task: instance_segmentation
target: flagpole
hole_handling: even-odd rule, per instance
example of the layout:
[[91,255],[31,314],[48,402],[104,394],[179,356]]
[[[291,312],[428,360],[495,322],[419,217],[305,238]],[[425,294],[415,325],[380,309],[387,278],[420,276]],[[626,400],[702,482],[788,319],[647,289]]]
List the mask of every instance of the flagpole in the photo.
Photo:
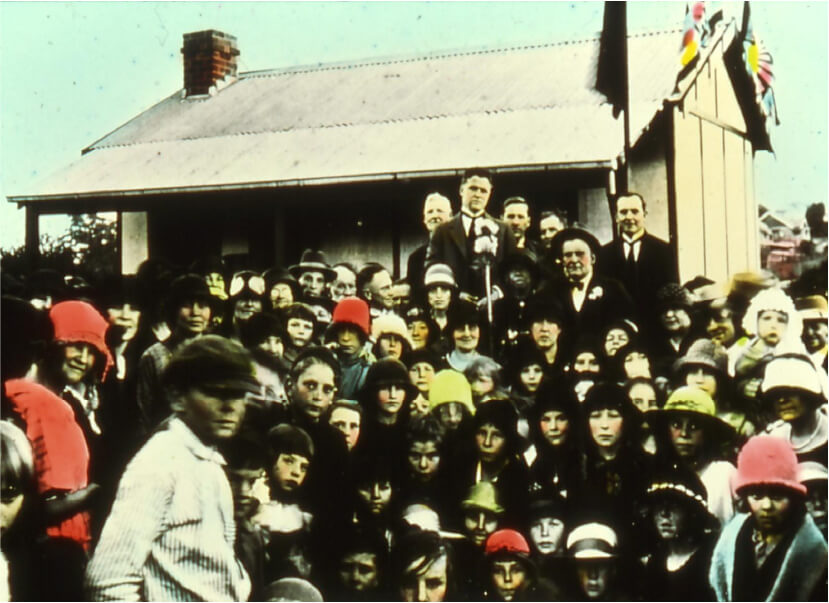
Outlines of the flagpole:
[[627,20],[626,10],[627,8],[627,2],[623,1],[620,8],[622,23],[622,40],[621,49],[622,55],[620,61],[622,69],[622,76],[621,74],[623,97],[623,104],[622,108],[623,116],[624,156],[621,168],[621,179],[617,178],[617,195],[628,193],[628,167],[630,159],[630,107],[628,53]]

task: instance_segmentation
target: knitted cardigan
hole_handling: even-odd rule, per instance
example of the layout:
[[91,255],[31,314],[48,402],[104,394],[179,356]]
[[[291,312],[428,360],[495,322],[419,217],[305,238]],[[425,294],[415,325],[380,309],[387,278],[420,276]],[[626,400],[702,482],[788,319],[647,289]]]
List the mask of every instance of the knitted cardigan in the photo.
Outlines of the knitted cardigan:
[[[827,569],[827,546],[810,515],[806,514],[785,553],[782,563],[766,601],[809,601],[817,588],[823,588],[820,582],[825,580]],[[716,594],[718,601],[732,601],[734,588],[734,570],[737,538],[746,522],[750,519],[751,514],[736,514],[724,528],[715,547],[709,572],[709,581]]]

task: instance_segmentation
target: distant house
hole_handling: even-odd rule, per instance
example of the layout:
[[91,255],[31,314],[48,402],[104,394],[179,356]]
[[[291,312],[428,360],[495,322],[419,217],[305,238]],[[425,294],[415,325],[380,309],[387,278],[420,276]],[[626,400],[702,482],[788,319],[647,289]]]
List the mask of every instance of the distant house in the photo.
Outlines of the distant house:
[[[621,118],[615,119],[605,97],[594,90],[599,37],[532,46],[296,67],[236,74],[236,38],[212,30],[184,35],[184,87],[84,149],[80,158],[35,190],[8,199],[27,208],[27,246],[36,247],[39,215],[116,210],[119,216],[123,272],[132,272],[146,256],[167,256],[184,262],[205,254],[246,254],[252,267],[293,263],[305,247],[322,248],[333,260],[378,260],[402,272],[409,252],[426,239],[420,216],[423,198],[438,190],[457,203],[459,176],[468,166],[490,167],[497,175],[490,211],[499,213],[501,200],[517,193],[531,200],[536,212],[557,207],[595,232],[603,242],[614,237],[609,200],[624,145]],[[763,148],[746,89],[726,66],[727,51],[740,45],[735,25],[719,25],[693,70],[677,86],[679,30],[629,35],[631,151],[628,185],[647,199],[649,230],[676,246],[682,279],[703,273],[715,279],[760,266],[753,182],[753,151]]]

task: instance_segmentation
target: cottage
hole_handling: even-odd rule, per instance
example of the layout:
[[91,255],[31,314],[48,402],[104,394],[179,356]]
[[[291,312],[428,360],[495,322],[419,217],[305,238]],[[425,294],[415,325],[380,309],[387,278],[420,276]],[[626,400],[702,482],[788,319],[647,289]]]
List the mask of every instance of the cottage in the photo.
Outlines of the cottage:
[[741,38],[734,22],[717,26],[693,69],[677,84],[679,30],[628,35],[631,153],[625,165],[622,118],[615,118],[606,98],[595,90],[599,36],[560,43],[237,73],[237,40],[215,29],[184,35],[184,87],[84,149],[80,158],[32,192],[8,197],[27,209],[27,247],[36,250],[40,215],[106,211],[118,212],[122,270],[129,274],[147,257],[164,256],[186,261],[204,254],[243,255],[255,267],[293,263],[305,247],[318,247],[337,260],[379,259],[402,276],[408,253],[424,240],[419,216],[423,197],[435,190],[457,200],[458,175],[469,166],[489,167],[497,174],[492,209],[498,211],[502,200],[516,193],[531,200],[536,211],[557,208],[594,231],[604,243],[613,237],[610,202],[620,164],[626,166],[629,185],[648,201],[648,229],[676,246],[682,279],[703,273],[714,279],[760,267],[752,161],[754,151],[769,147],[759,132],[753,93],[739,77]]

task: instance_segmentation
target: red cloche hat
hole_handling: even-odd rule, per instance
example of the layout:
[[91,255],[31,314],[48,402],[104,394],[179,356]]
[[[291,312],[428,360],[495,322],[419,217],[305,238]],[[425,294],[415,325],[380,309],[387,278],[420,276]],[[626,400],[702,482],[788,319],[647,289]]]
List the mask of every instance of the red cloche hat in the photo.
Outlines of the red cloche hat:
[[54,305],[49,313],[54,329],[54,341],[61,343],[87,343],[94,347],[105,359],[105,364],[102,370],[102,379],[105,378],[107,372],[114,362],[105,340],[105,335],[109,325],[105,318],[91,305],[82,301],[65,301]]
[[796,455],[789,442],[782,438],[769,435],[759,435],[749,439],[739,452],[737,463],[737,470],[733,482],[733,489],[737,494],[743,488],[763,485],[784,487],[805,495],[808,489],[799,481],[798,474],[799,467]]
[[522,555],[529,555],[530,551],[529,546],[526,540],[519,532],[509,529],[502,529],[494,532],[487,538],[485,546],[485,554],[490,555],[498,553],[510,553]]
[[334,309],[332,317],[332,325],[343,323],[353,324],[360,328],[368,338],[370,331],[370,316],[368,304],[362,299],[355,297],[345,297],[339,301]]

